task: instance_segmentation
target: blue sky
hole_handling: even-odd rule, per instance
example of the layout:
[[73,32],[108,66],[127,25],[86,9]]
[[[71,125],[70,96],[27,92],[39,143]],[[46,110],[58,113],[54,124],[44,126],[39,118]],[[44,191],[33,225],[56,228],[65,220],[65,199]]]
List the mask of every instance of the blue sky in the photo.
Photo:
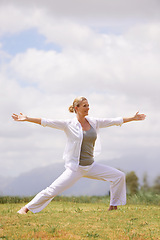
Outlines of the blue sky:
[[33,125],[16,123],[10,118],[13,112],[23,112],[30,116],[63,119],[73,117],[67,109],[77,95],[84,95],[90,100],[90,115],[100,117],[133,116],[138,110],[148,116],[144,123],[133,123],[117,128],[108,129],[102,133],[103,151],[99,160],[109,161],[122,158],[127,162],[129,154],[141,159],[137,167],[149,171],[146,161],[153,161],[157,175],[158,173],[160,147],[160,130],[159,123],[160,113],[159,109],[160,73],[159,67],[160,57],[160,25],[159,2],[154,0],[131,1],[119,0],[116,5],[116,1],[102,0],[98,1],[97,6],[95,1],[91,8],[91,0],[86,0],[85,3],[77,0],[77,5],[71,0],[63,2],[51,1],[23,1],[14,1],[0,2],[0,93],[4,100],[0,104],[1,111],[0,148],[0,159],[1,163],[0,176],[17,176],[38,167],[47,166],[58,161],[63,162],[62,157],[65,144],[65,139],[63,133]]
[[2,36],[0,40],[2,45],[2,49],[6,52],[13,56],[17,55],[16,54],[25,52],[28,48],[35,48],[38,50],[42,50],[46,51],[53,50],[57,52],[60,52],[61,50],[60,46],[59,46],[56,44],[47,42],[45,36],[38,33],[37,31],[38,30],[34,28],[32,29],[31,29],[16,33],[12,34],[6,34],[3,36]]

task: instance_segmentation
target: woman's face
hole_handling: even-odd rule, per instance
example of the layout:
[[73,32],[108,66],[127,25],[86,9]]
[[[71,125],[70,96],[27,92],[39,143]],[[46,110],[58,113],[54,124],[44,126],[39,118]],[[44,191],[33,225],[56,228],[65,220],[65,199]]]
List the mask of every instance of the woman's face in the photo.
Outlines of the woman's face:
[[76,109],[76,113],[79,115],[83,116],[83,117],[88,115],[89,108],[89,104],[87,100],[84,100],[80,103],[79,108],[77,105]]

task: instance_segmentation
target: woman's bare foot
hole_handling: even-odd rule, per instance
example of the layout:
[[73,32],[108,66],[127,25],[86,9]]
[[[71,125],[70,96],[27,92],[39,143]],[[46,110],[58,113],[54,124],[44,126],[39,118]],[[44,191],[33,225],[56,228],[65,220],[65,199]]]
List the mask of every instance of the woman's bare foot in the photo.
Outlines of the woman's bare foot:
[[113,210],[117,210],[117,206],[113,206],[111,204],[108,210],[109,211]]
[[26,213],[30,210],[28,208],[24,206],[25,207],[23,207],[16,213],[23,214],[28,214]]

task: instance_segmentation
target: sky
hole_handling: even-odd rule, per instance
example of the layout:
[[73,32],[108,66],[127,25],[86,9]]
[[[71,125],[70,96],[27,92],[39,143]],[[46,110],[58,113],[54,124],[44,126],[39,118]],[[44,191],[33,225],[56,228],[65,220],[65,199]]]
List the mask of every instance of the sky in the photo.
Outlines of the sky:
[[62,156],[66,141],[65,134],[59,130],[51,129],[29,123],[21,123],[13,121],[11,117],[12,113],[23,113],[29,116],[56,119],[74,118],[74,114],[68,113],[68,109],[76,96],[86,96],[90,105],[90,116],[97,117],[131,117],[138,111],[147,115],[146,121],[141,122],[134,122],[125,124],[120,127],[113,127],[101,130],[102,153],[97,161],[103,160],[107,161],[123,158],[128,162],[130,156],[140,160],[136,168],[147,166],[147,162],[154,162],[155,172],[159,171],[160,139],[160,111],[159,107],[160,95],[160,0],[143,0],[139,1],[121,0],[90,0],[80,1],[71,0],[65,1],[45,0],[10,0],[6,1],[0,0],[0,109],[1,113],[0,122],[0,176],[15,177],[23,173],[39,167],[47,166],[54,163],[63,161]]

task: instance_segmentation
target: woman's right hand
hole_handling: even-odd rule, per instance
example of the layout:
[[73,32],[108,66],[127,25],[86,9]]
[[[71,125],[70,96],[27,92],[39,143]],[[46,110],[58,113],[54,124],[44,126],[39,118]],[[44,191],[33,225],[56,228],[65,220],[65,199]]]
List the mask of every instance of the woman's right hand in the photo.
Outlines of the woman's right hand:
[[38,118],[28,117],[25,115],[21,113],[19,114],[21,115],[13,114],[12,117],[15,121],[25,121],[34,123],[42,125],[41,124],[41,118]]
[[13,114],[12,117],[15,121],[26,121],[27,120],[27,116],[21,113],[19,114],[21,115]]

